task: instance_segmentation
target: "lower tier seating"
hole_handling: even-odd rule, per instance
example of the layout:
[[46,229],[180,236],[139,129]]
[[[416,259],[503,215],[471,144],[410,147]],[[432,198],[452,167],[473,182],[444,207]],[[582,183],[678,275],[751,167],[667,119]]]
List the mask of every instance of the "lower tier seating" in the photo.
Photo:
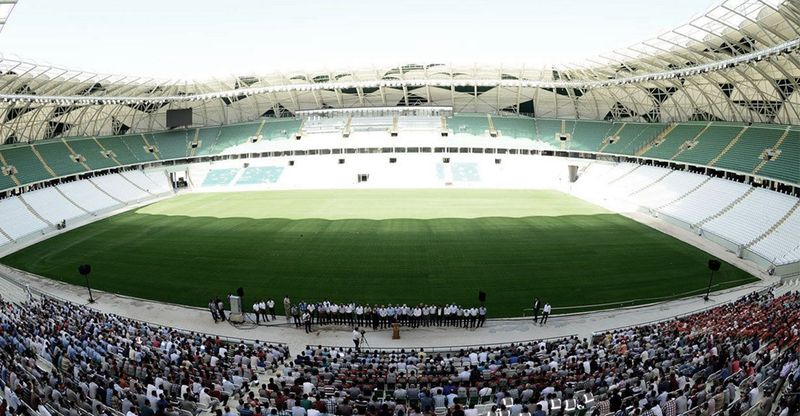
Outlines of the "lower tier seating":
[[63,220],[70,221],[88,214],[66,199],[54,186],[35,191],[26,193],[20,196],[36,213],[47,221],[52,224],[57,224]]
[[748,185],[718,178],[712,178],[696,191],[677,201],[662,208],[661,212],[690,224],[695,224],[718,213],[739,198],[752,188]]
[[125,203],[132,203],[141,201],[148,198],[150,194],[134,185],[119,174],[110,174],[89,179],[103,191],[115,199]]
[[92,213],[96,213],[121,206],[120,202],[115,200],[99,189],[91,182],[87,180],[81,180],[56,186],[68,199],[85,210]]
[[24,204],[19,198],[8,198],[0,201],[0,228],[12,239],[17,240],[27,236],[40,233],[50,226],[34,215]]

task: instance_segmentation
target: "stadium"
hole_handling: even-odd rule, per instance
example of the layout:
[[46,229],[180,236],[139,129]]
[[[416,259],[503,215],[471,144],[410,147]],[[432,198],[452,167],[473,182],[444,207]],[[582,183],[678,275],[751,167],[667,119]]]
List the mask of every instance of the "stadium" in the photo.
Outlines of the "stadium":
[[[405,63],[343,65],[337,69],[316,70],[310,60],[290,59],[291,69],[194,78],[172,68],[171,77],[98,73],[4,55],[0,61],[0,415],[82,416],[197,415],[565,416],[580,415],[800,415],[800,60],[800,4],[792,0],[724,0],[702,9],[685,23],[621,50],[594,50],[580,62],[460,64],[411,55]],[[0,41],[24,37],[14,23],[48,18],[19,0],[0,0]],[[126,57],[147,66],[171,67],[155,58]],[[361,5],[343,11],[359,17]]]

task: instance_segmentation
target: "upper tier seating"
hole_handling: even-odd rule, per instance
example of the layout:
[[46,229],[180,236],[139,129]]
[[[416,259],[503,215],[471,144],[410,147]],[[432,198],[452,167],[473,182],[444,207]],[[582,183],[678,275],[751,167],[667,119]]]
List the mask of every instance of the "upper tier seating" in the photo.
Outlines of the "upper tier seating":
[[301,119],[271,119],[266,122],[263,127],[261,133],[264,140],[283,139],[294,135],[300,128],[302,121]]
[[702,228],[738,244],[747,244],[765,232],[788,212],[798,202],[797,198],[761,188],[756,189],[722,215],[709,221]]
[[54,187],[48,187],[32,192],[28,192],[20,196],[36,213],[50,223],[55,224],[64,220],[69,221],[86,215],[86,212],[76,206],[67,199]]
[[342,117],[336,118],[314,116],[306,119],[303,125],[303,131],[305,134],[324,133],[342,133],[348,120]]
[[[210,152],[210,154],[216,154],[231,153],[231,149],[243,144],[247,143],[250,138],[256,136],[260,123],[247,123],[236,125],[228,126],[221,129],[219,135],[216,139]],[[204,142],[204,148],[206,145]]]
[[101,211],[121,206],[120,202],[115,200],[100,190],[91,182],[86,180],[77,181],[58,185],[56,188],[62,192],[69,200],[87,211],[95,214]]
[[149,143],[158,149],[158,157],[163,160],[184,158],[188,156],[189,150],[189,146],[190,140],[194,137],[195,129],[189,130],[176,130],[149,135],[145,135]]
[[760,175],[772,177],[795,183],[800,183],[800,129],[796,127],[792,127],[783,142],[778,148],[781,152],[776,158],[765,163],[763,167],[757,172]]
[[156,160],[155,154],[151,153],[146,150],[146,144],[142,135],[135,135],[97,138],[98,141],[104,148],[113,152],[119,162],[124,165],[146,162]]
[[202,128],[198,129],[197,138],[199,145],[197,148],[190,151],[190,155],[199,156],[212,155],[216,143],[223,129],[219,127],[211,127],[209,128]]
[[140,202],[151,195],[134,185],[119,174],[110,174],[89,179],[102,190],[113,198],[126,203]]
[[[476,135],[486,140],[490,125],[503,137],[530,139],[543,142],[534,148],[608,153],[637,156],[647,148],[642,157],[705,165],[800,184],[800,128],[768,125],[749,126],[718,122],[694,122],[678,123],[656,144],[650,142],[667,126],[660,123],[618,122],[583,120],[537,119],[520,116],[458,113],[447,120],[449,130],[461,136]],[[272,144],[248,144],[251,137],[267,141],[294,137],[303,122],[300,118],[271,118],[257,121],[216,127],[183,129],[161,132],[93,138],[81,137],[40,141],[32,145],[14,145],[0,148],[0,155],[6,166],[15,166],[15,176],[0,175],[0,190],[93,170],[164,160],[239,153],[258,153],[277,150]],[[421,116],[397,116],[397,128],[401,136],[404,129],[415,133],[409,135],[415,147],[424,136],[421,131],[429,132],[436,138],[441,127],[441,117]],[[387,131],[392,127],[394,118],[390,116],[366,117],[354,116],[351,121],[351,131]],[[347,118],[310,118],[305,121],[304,131],[308,134],[321,131],[316,125],[322,122],[330,132],[343,131]],[[764,150],[774,148],[779,150],[771,161],[763,161]],[[555,135],[569,135],[570,140],[562,141]],[[613,143],[606,139],[615,135],[619,136]],[[403,146],[403,136],[397,144]]]
[[499,134],[504,137],[534,139],[536,136],[536,131],[534,121],[532,118],[526,117],[492,117],[494,127]]
[[225,168],[221,169],[213,169],[209,170],[202,183],[202,187],[223,186],[229,185],[238,173],[239,169],[235,168]]
[[437,131],[441,126],[441,117],[425,116],[398,116],[398,129],[401,131]]
[[678,155],[675,160],[698,164],[707,164],[712,160],[743,130],[743,126],[712,125],[699,136],[695,145],[685,150]]
[[283,167],[273,166],[255,167],[251,166],[244,169],[244,170],[235,185],[252,185],[259,184],[276,183],[280,177],[284,169]]
[[618,124],[602,121],[577,121],[573,122],[566,122],[566,131],[571,134],[571,139],[567,144],[568,150],[590,151],[595,152],[599,150],[602,146],[603,141],[618,130],[622,123]]
[[448,128],[455,134],[467,134],[479,136],[483,136],[488,134],[489,127],[487,115],[483,114],[458,114],[448,118],[447,123]]
[[0,228],[10,237],[15,240],[34,234],[37,234],[48,228],[47,224],[35,216],[24,204],[19,198],[8,198],[0,201]]
[[762,160],[760,157],[763,151],[772,147],[785,132],[785,128],[751,128],[744,131],[737,142],[723,155],[716,161],[715,166],[723,166],[729,169],[747,173],[752,172]]
[[707,123],[702,124],[679,124],[668,133],[659,144],[650,148],[643,156],[658,159],[670,159],[679,152],[682,145],[697,136],[703,129]]
[[103,148],[92,138],[87,138],[85,139],[77,139],[69,140],[68,143],[75,153],[81,156],[85,159],[85,163],[92,169],[99,169],[118,166],[112,158],[103,156]]
[[58,140],[55,142],[50,142],[43,144],[37,144],[33,146],[39,153],[49,167],[55,172],[56,176],[63,176],[86,171],[84,167],[73,159],[73,155],[62,141]]
[[[624,127],[619,131],[617,140],[603,148],[603,152],[608,153],[634,155],[639,149],[652,139],[662,130],[666,127],[664,124],[656,123],[632,123],[624,123]],[[623,123],[615,123],[616,126]]]
[[19,179],[21,183],[30,183],[52,178],[35,154],[30,146],[20,146],[18,147],[3,149],[2,153],[8,165],[16,167],[17,172],[15,176]]

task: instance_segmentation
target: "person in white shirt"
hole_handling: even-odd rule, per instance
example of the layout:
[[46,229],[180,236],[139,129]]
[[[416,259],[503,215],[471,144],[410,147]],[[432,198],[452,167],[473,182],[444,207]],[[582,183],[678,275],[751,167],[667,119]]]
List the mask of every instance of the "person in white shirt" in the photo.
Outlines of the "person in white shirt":
[[270,317],[271,315],[272,320],[276,320],[275,307],[275,301],[271,298],[269,298],[266,303],[265,317],[266,317],[266,313],[268,310]]
[[545,325],[547,321],[551,311],[551,305],[547,302],[546,302],[543,308],[542,314],[541,325]]
[[255,302],[252,306],[254,315],[255,315],[256,323],[259,324],[260,322],[260,318],[261,314],[260,310],[260,306],[259,302]]
[[354,343],[356,351],[360,351],[360,344],[361,334],[358,327],[355,327],[352,333],[352,339]]
[[[268,311],[268,303],[267,303],[262,299],[259,303],[259,310],[263,319],[265,322],[269,322]],[[274,302],[273,304],[273,311],[274,309]],[[272,319],[275,319],[274,315]]]

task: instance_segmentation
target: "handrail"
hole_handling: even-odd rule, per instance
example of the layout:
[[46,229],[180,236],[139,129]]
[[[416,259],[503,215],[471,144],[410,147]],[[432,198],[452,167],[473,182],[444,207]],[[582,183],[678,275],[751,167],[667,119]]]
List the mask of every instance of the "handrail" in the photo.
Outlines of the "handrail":
[[[508,347],[512,345],[522,345],[532,343],[545,341],[546,342],[555,341],[577,337],[576,333],[567,335],[516,341],[495,343],[437,346],[432,347],[428,346],[394,347],[373,347],[369,346],[361,349],[366,352],[375,351],[396,351],[403,350],[407,352],[424,350],[426,352],[451,352],[463,349],[473,349],[499,347]],[[353,349],[353,346],[345,346],[323,345],[319,344],[315,345],[308,344],[307,347],[317,347],[331,349]]]
[[[653,320],[632,325],[628,325],[604,329],[592,332],[593,337],[607,333],[629,328],[645,326],[672,321],[688,316],[708,311],[712,309],[730,304],[737,301],[742,297],[720,304],[710,305],[702,308],[665,318]],[[760,295],[781,285],[779,281],[766,286],[755,292]],[[749,291],[748,295],[754,293]]]

